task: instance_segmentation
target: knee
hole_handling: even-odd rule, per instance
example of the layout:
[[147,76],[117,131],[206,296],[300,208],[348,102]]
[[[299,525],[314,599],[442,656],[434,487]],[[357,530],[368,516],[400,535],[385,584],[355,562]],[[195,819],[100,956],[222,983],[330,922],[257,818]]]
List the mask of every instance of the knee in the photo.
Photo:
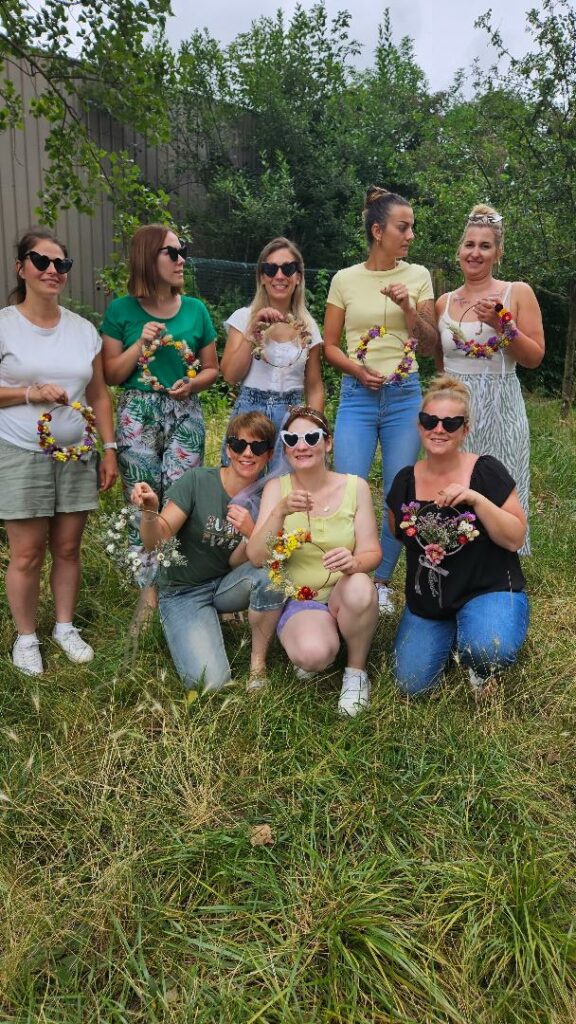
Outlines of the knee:
[[462,663],[467,666],[476,667],[482,667],[488,670],[512,665],[516,661],[521,645],[512,636],[494,632],[493,634],[482,638],[468,638],[465,643],[459,644],[459,653]]
[[53,559],[73,563],[78,561],[80,556],[80,541],[59,541],[51,545],[51,554]]
[[429,673],[415,671],[407,666],[400,666],[397,661],[394,667],[395,681],[398,689],[403,695],[411,697],[422,696],[438,685],[442,677],[442,672],[438,672],[433,675]]
[[294,650],[288,652],[291,661],[298,667],[311,672],[321,672],[334,662],[338,652],[339,643],[323,638],[306,637],[300,640]]
[[39,571],[43,563],[46,549],[44,544],[40,545],[30,545],[20,547],[16,552],[11,552],[10,560],[10,564],[17,572],[27,574]]
[[359,572],[342,578],[340,584],[340,602],[342,607],[358,615],[372,609],[377,610],[377,592],[372,580],[367,574]]

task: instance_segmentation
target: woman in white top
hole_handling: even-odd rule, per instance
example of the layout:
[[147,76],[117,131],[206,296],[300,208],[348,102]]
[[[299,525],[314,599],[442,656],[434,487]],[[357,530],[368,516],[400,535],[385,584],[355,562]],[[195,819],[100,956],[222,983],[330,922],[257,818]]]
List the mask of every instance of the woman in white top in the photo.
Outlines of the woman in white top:
[[[441,295],[436,304],[441,342],[436,361],[438,369],[462,381],[470,392],[471,427],[464,443],[464,450],[493,456],[503,464],[515,481],[523,510],[528,515],[530,478],[529,469],[530,447],[528,422],[520,385],[516,373],[516,364],[535,369],[544,358],[545,344],[540,308],[532,288],[524,282],[508,282],[496,279],[493,272],[503,253],[503,218],[489,205],[476,205],[470,213],[458,249],[458,259],[464,278],[464,284],[454,292]],[[529,554],[529,540],[519,553]]]
[[[99,335],[90,322],[58,304],[72,265],[64,245],[48,230],[39,228],[28,231],[18,243],[16,265],[18,283],[10,297],[15,302],[0,311],[0,515],[5,521],[11,556],[6,575],[7,597],[18,633],[12,655],[15,666],[27,674],[38,675],[44,671],[35,630],[41,570],[48,548],[52,559],[50,582],[55,604],[56,622],[52,636],[73,662],[82,663],[92,660],[93,651],[72,624],[80,578],[80,545],[89,510],[98,506],[97,489],[108,490],[118,477],[111,402],[103,377]],[[89,405],[93,409],[95,425],[105,446],[100,468],[84,410]],[[82,411],[70,406],[80,404]]]
[[[282,461],[282,447],[278,432],[290,408],[304,404],[322,413],[324,404],[324,392],[321,374],[321,333],[305,305],[304,265],[302,255],[295,243],[283,237],[277,237],[268,243],[259,254],[256,270],[256,291],[251,305],[236,310],[225,323],[228,335],[221,363],[222,374],[230,385],[242,384],[231,416],[250,411],[260,411],[270,418],[276,427],[278,439],[268,472],[274,471]],[[269,337],[261,347],[261,357],[256,359],[251,330],[258,321],[275,324],[277,337]],[[298,340],[286,340],[291,331],[281,322],[288,313],[304,324],[310,333],[310,343],[302,345]],[[224,448],[222,461],[226,462]]]

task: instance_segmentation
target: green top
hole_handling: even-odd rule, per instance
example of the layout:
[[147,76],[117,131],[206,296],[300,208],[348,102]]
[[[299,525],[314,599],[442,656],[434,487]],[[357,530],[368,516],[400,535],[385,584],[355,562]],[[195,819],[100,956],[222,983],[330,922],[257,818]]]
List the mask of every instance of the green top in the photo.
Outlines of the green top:
[[[181,306],[174,317],[162,318],[148,314],[135,297],[128,295],[112,301],[104,316],[100,333],[120,341],[124,350],[134,344],[141,336],[143,328],[149,322],[165,322],[167,332],[176,340],[184,340],[195,354],[216,339],[216,333],[207,309],[199,299],[181,295]],[[164,387],[171,388],[176,380],[184,378],[186,368],[178,353],[170,346],[158,350],[150,366],[150,371]],[[147,392],[154,390],[149,385],[140,382],[141,368],[137,366],[131,374],[120,386],[125,389],[135,389]]]
[[241,534],[226,521],[227,508],[232,499],[223,488],[218,467],[201,467],[186,471],[181,478],[170,487],[165,500],[173,502],[189,516],[177,536],[180,543],[181,551],[188,561],[185,565],[172,565],[167,569],[163,569],[159,576],[159,589],[177,587],[196,586],[209,580],[222,577],[230,571],[229,558],[241,539]]

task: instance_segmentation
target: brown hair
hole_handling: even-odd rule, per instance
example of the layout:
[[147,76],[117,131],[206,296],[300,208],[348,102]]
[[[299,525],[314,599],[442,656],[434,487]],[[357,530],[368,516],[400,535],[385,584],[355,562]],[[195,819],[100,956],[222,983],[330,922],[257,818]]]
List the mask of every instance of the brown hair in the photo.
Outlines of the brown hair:
[[298,418],[308,419],[316,425],[322,428],[328,437],[332,437],[332,430],[325,416],[318,411],[308,406],[301,406],[292,409],[289,414],[282,428],[287,430],[292,423]]
[[[50,229],[39,227],[32,227],[21,237],[16,246],[16,259],[17,263],[23,263],[28,252],[34,248],[37,241],[49,241],[55,244],[62,250],[64,257],[68,256],[67,248]],[[8,296],[8,303],[17,304],[21,304],[26,299],[26,285],[25,281],[20,275],[17,269],[17,282],[15,287],[11,291]]]
[[[132,238],[129,259],[129,269],[128,292],[131,296],[138,298],[155,298],[158,292],[160,278],[158,273],[157,258],[160,250],[163,246],[166,235],[169,231],[175,231],[172,227],[156,223],[139,227]],[[171,285],[171,291],[173,295],[180,294],[183,289],[183,285]]]
[[237,437],[241,432],[246,431],[255,435],[256,439],[268,441],[271,451],[275,445],[276,431],[274,425],[270,419],[262,413],[256,411],[252,412],[241,413],[231,418],[226,429],[226,437]]
[[433,379],[430,383],[422,399],[421,410],[425,410],[427,405],[432,401],[438,399],[447,399],[460,403],[467,421],[470,421],[470,392],[464,383],[448,375],[441,375]]
[[[504,253],[504,227],[502,218],[498,213],[495,208],[486,204],[477,204],[472,209],[468,215],[467,221],[465,227],[458,244],[458,252],[461,247],[465,239],[468,229],[472,227],[488,227],[493,233],[495,242],[499,258]],[[489,218],[497,218],[495,223],[490,222]]]
[[404,206],[411,207],[410,202],[398,194],[375,185],[370,185],[366,190],[362,217],[369,247],[376,243],[372,230],[375,225],[385,227],[389,218],[391,209],[395,206]]

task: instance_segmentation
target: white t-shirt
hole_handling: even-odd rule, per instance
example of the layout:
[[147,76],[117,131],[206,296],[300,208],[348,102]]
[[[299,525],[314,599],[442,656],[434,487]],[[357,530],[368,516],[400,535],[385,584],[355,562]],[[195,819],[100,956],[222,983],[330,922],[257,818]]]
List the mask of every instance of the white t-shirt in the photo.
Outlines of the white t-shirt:
[[[298,344],[286,341],[278,342],[268,337],[266,344],[266,352],[273,365],[261,359],[252,359],[251,365],[241,385],[264,391],[283,392],[293,390],[303,390],[305,369],[309,348],[303,348]],[[234,312],[224,323],[228,331],[232,326],[244,334],[252,317],[250,307],[242,307]],[[312,338],[310,348],[323,343],[322,337],[315,321],[311,317],[312,323],[311,332]]]
[[[16,305],[0,309],[0,387],[27,387],[35,384],[54,383],[66,388],[69,402],[78,401],[86,405],[85,390],[93,375],[92,361],[101,349],[101,339],[93,325],[88,320],[60,306],[60,321],[54,328],[42,328],[33,324],[19,312]],[[43,413],[54,408],[55,404],[23,403],[0,408],[0,438],[21,448],[39,452],[37,423]],[[51,432],[60,445],[66,446],[79,443],[84,431],[84,420],[77,411],[64,406],[55,408],[50,426]]]

